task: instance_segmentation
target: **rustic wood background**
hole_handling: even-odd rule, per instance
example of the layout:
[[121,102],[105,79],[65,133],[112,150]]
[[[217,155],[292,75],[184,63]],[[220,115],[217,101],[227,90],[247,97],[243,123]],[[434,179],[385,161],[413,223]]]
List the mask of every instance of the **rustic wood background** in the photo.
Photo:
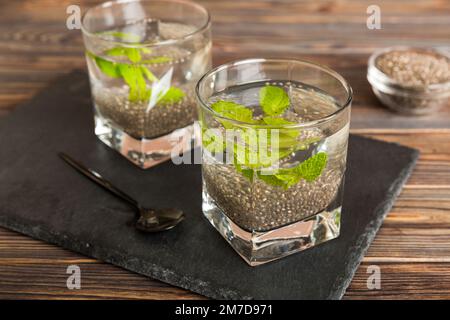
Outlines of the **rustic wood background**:
[[[450,50],[450,1],[439,0],[429,1],[357,1],[345,0],[323,1],[200,1],[211,11],[213,22],[214,64],[245,57],[291,57],[311,60],[331,66],[348,79],[355,93],[352,115],[352,132],[375,138],[399,143],[419,149],[421,153],[418,165],[365,257],[346,294],[345,299],[383,298],[404,299],[435,298],[450,298],[450,105],[438,113],[423,117],[407,117],[394,114],[383,108],[373,95],[365,77],[367,58],[374,49],[398,44],[441,47]],[[196,294],[155,281],[4,229],[0,228],[0,298],[120,298],[179,299],[202,298]],[[75,68],[85,68],[80,30],[68,30],[65,23],[67,5],[79,4],[83,11],[100,1],[62,0],[0,0],[0,116],[7,114],[19,104],[28,100],[51,80]],[[66,267],[71,264],[78,264],[82,270],[82,290],[68,290],[66,286]],[[367,6],[375,2],[381,9],[382,30],[368,30],[366,26]],[[367,267],[378,264],[382,272],[381,290],[367,290]]]

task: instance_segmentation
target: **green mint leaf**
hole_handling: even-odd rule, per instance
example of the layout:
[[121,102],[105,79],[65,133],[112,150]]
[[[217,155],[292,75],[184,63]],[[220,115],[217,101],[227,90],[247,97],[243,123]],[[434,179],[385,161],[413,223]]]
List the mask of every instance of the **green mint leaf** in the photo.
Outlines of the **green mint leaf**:
[[157,64],[166,63],[172,61],[172,58],[164,56],[156,56],[158,57],[153,57],[149,59],[143,60],[142,59],[141,63],[146,64]]
[[[109,61],[88,52],[88,56],[92,58],[95,62],[98,67],[102,72],[108,76],[115,78],[123,78],[124,82],[129,86],[129,99],[131,102],[135,102],[148,100],[151,92],[147,89],[147,85],[144,76],[150,77],[154,75],[148,70],[148,72],[144,71],[144,68],[139,66],[126,64],[127,63],[118,63]],[[118,50],[111,54],[115,54],[120,51]]]
[[251,181],[253,181],[254,171],[253,169],[243,169],[239,172],[241,172],[243,176],[247,178]]
[[233,149],[234,163],[235,167],[244,166],[250,169],[255,169],[263,166],[263,163],[259,163],[259,158],[257,153],[253,151],[253,146],[244,145],[243,143],[239,144],[233,141]]
[[272,116],[276,115],[280,115],[289,107],[290,103],[289,98],[285,90],[279,87],[273,86],[264,86],[260,91],[259,95],[259,99],[260,105],[266,115]]
[[94,61],[101,72],[110,77],[117,78],[121,77],[120,72],[117,67],[117,64],[113,62],[104,59],[100,57],[96,56],[92,53],[88,51],[86,51],[87,56],[90,58]]
[[129,99],[131,102],[135,102],[148,100],[150,94],[150,90],[147,90],[147,86],[142,69],[138,66],[131,65],[125,64],[118,64],[118,67],[123,78],[126,83],[130,88],[129,95]]
[[240,165],[236,163],[235,162],[235,167],[237,171],[241,173],[243,176],[247,178],[251,181],[253,181],[254,174],[254,170],[252,169],[244,168]]
[[279,131],[280,135],[286,135],[291,137],[296,138],[299,136],[300,132],[298,129],[287,129],[282,127],[282,126],[287,125],[292,125],[296,122],[292,122],[280,117],[265,117],[262,119],[265,124],[272,126],[280,126]]
[[273,186],[277,186],[282,187],[286,189],[288,188],[287,183],[287,182],[279,178],[275,175],[261,174],[263,173],[258,172],[257,174],[258,178],[268,184]]
[[322,173],[327,164],[328,156],[325,152],[321,152],[309,158],[295,167],[286,169],[278,169],[275,173],[266,175],[259,173],[258,177],[265,182],[271,185],[280,186],[286,189],[298,183],[302,179],[303,179],[309,182],[315,181]]
[[140,62],[142,58],[140,50],[136,48],[119,47],[115,47],[106,51],[106,54],[110,56],[126,56],[132,63],[136,63]]
[[170,87],[166,93],[158,100],[158,103],[162,105],[169,105],[174,104],[179,102],[185,97],[185,93],[180,89],[175,87]]
[[126,48],[122,47],[116,47],[111,49],[110,49],[106,51],[106,55],[111,56],[126,56],[125,51]]
[[262,120],[265,124],[276,127],[276,126],[280,126],[280,128],[268,129],[269,136],[268,137],[268,143],[272,143],[272,136],[277,134],[278,140],[278,148],[283,149],[294,149],[298,144],[298,137],[300,134],[300,130],[296,129],[287,129],[282,126],[295,124],[295,123],[279,117],[266,116]]
[[235,163],[243,165],[250,169],[264,168],[272,166],[274,162],[278,161],[283,156],[279,147],[273,147],[271,144],[270,132],[263,131],[251,128],[245,129],[240,128],[236,132],[239,141],[230,141],[233,145],[234,149],[233,150],[235,159]]
[[309,182],[316,180],[321,174],[323,170],[326,166],[328,161],[328,156],[325,152],[320,152],[301,163],[297,168],[298,175],[304,179]]
[[286,190],[287,189],[293,185],[297,184],[301,179],[302,178],[300,174],[298,173],[297,168],[298,167],[292,167],[294,168],[285,169],[281,169],[273,175],[282,182],[283,180],[283,186]]
[[[179,102],[185,97],[185,93],[180,89],[176,87],[170,87],[165,94],[159,97],[157,101],[158,105],[171,105]],[[146,91],[146,99],[148,99],[151,95],[151,89],[147,90]]]
[[151,54],[152,53],[152,49],[144,47],[137,49],[141,51],[141,53],[147,54]]
[[153,82],[158,80],[158,79],[149,69],[144,66],[141,66],[141,70],[142,72],[146,77],[149,81]]
[[252,123],[254,122],[253,117],[253,111],[250,109],[244,106],[231,101],[220,100],[212,104],[211,107],[213,110],[221,115],[230,119],[245,122]]
[[126,48],[125,53],[126,51],[126,55],[131,62],[133,63],[137,63],[142,60],[141,54],[139,50],[134,48]]
[[136,78],[136,74],[133,69],[133,67],[126,64],[120,64],[119,63],[118,68],[125,82],[129,87],[129,100],[133,102],[139,101],[139,91]]

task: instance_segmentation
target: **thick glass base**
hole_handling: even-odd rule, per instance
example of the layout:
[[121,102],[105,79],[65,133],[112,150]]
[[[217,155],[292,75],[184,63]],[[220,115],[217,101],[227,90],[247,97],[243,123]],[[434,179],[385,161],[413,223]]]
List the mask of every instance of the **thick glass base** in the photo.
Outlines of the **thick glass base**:
[[262,232],[244,230],[227,217],[203,188],[203,202],[202,206],[204,215],[217,230],[228,242],[243,259],[251,266],[255,266],[269,262],[312,247],[319,244],[339,237],[340,226],[341,206],[330,211],[326,210],[300,221],[278,228]]
[[178,155],[188,151],[195,147],[195,127],[193,124],[176,130],[166,135],[150,139],[142,138],[138,139],[129,135],[109,121],[97,114],[94,115],[95,123],[95,133],[100,140],[113,149],[117,151],[129,160],[141,168],[146,169],[154,166],[170,159],[172,155]]

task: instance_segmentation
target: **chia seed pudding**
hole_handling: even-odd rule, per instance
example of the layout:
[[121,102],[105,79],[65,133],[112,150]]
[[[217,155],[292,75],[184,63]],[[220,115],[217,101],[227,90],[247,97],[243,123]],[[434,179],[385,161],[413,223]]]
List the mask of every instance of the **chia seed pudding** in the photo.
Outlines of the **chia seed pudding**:
[[[111,47],[109,43],[100,41],[97,45],[95,55],[88,51],[87,60],[90,72],[93,99],[97,115],[101,117],[103,122],[137,139],[158,137],[170,133],[176,129],[185,127],[193,123],[197,116],[194,95],[194,89],[195,81],[209,68],[210,50],[211,43],[208,39],[203,38],[187,46],[174,45],[146,48]],[[154,42],[179,38],[195,31],[195,27],[178,23],[159,22]],[[131,24],[122,29],[109,31],[105,34],[123,35],[120,30],[127,29],[125,35],[129,37],[139,35],[141,28],[138,21],[135,25]],[[160,101],[156,100],[151,103],[151,90],[155,90],[155,85],[159,85]],[[164,99],[164,92],[173,89],[168,94],[169,99]],[[120,73],[117,77],[115,68],[111,71],[111,66],[118,68]],[[132,96],[131,90],[137,91],[137,96]],[[127,74],[122,68],[132,71]],[[141,94],[142,90],[149,93]]]
[[[276,162],[279,168],[286,169],[293,168],[321,153],[327,155],[327,161],[319,176],[312,180],[301,179],[287,187],[274,184],[262,175],[256,174],[260,168],[252,168],[251,179],[232,163],[222,163],[204,146],[202,167],[203,173],[204,192],[225,215],[241,228],[250,231],[266,231],[293,223],[327,210],[340,210],[340,199],[336,201],[343,184],[345,168],[348,133],[348,121],[342,120],[331,123],[298,129],[294,143],[301,148],[295,148]],[[323,118],[336,112],[339,108],[334,99],[322,91],[301,83],[279,81],[275,82],[254,83],[229,88],[211,97],[207,104],[212,105],[219,101],[230,101],[249,107],[253,112],[253,118],[256,122],[264,117],[258,96],[262,88],[269,86],[281,88],[288,94],[290,104],[280,117],[284,120],[299,124]],[[220,130],[224,130],[220,123],[211,121],[207,125]]]
[[138,139],[147,138],[152,138],[167,134],[177,129],[192,124],[197,117],[197,114],[191,85],[179,86],[179,88],[185,92],[185,96],[179,101],[173,104],[158,105],[147,111],[148,101],[130,102],[128,98],[128,88],[125,87],[112,89],[94,86],[92,90],[97,113],[131,136]]

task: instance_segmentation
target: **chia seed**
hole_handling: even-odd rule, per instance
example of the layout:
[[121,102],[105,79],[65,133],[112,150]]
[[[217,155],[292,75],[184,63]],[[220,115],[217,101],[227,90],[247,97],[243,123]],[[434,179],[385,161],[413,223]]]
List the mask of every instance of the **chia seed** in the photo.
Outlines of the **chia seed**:
[[216,203],[234,223],[247,230],[264,231],[292,223],[298,221],[325,210],[329,204],[333,201],[342,182],[342,170],[327,170],[314,182],[301,181],[287,190],[279,187],[271,186],[260,180],[256,179],[252,182],[234,169],[231,165],[203,164],[203,175],[208,194],[213,198]]
[[372,86],[374,92],[383,104],[396,111],[408,114],[425,114],[437,110],[447,104],[450,93],[450,58],[446,55],[437,51],[429,49],[411,48],[391,48],[373,54],[369,61],[368,73],[367,77]]
[[379,57],[376,61],[376,65],[378,69],[399,83],[405,86],[410,86],[425,87],[429,85],[442,83],[450,81],[450,66],[449,59],[436,53],[430,52],[402,51],[391,51]]
[[139,139],[144,138],[152,138],[167,134],[175,130],[186,126],[194,122],[197,117],[194,95],[192,91],[192,84],[178,87],[185,92],[185,97],[180,101],[171,105],[156,105],[147,112],[148,102],[130,102],[128,98],[128,88],[124,87],[120,89],[116,88],[110,89],[102,87],[97,90],[93,87],[93,93],[94,103],[98,111],[102,117],[111,121],[129,135]]

